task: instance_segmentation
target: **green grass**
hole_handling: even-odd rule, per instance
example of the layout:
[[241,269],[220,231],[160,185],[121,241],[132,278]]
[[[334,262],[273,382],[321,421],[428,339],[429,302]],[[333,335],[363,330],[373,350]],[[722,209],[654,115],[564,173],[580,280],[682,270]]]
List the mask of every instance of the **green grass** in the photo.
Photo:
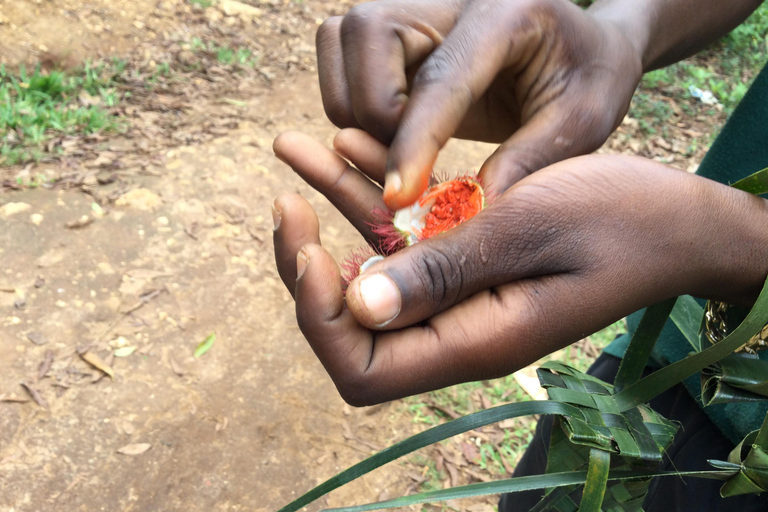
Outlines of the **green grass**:
[[205,8],[211,7],[215,2],[215,0],[189,0],[190,5],[196,5]]
[[[419,423],[431,426],[450,420],[450,416],[442,412],[441,409],[450,410],[464,416],[481,408],[479,400],[481,394],[485,396],[487,402],[494,406],[509,402],[519,402],[531,400],[530,396],[522,389],[513,376],[509,375],[498,379],[466,383],[408,398],[404,401],[414,423]],[[527,418],[521,418],[514,421],[514,426],[505,429],[503,442],[497,446],[481,441],[478,447],[480,458],[479,469],[487,474],[500,477],[507,474],[502,459],[506,460],[508,466],[513,466],[525,450],[532,439],[536,423]],[[555,359],[566,363],[582,371],[586,371],[593,361],[582,349],[580,344],[573,344],[545,359]],[[626,332],[626,323],[622,320],[590,336],[588,340],[597,350],[602,350],[619,335]],[[445,479],[445,474],[437,471],[434,463],[423,457],[416,457],[409,459],[414,464],[427,468],[425,476],[429,478],[421,485],[421,491],[432,490]]]
[[238,47],[220,46],[212,41],[206,42],[202,39],[198,37],[194,37],[189,43],[189,49],[194,52],[207,52],[213,56],[220,64],[227,65],[233,65],[237,64],[241,66],[254,67],[258,64],[258,55],[254,54],[251,50],[245,47]]
[[[38,68],[31,74],[22,66],[16,74],[0,64],[0,135],[0,165],[12,165],[38,160],[43,156],[44,143],[52,137],[77,133],[84,134],[119,130],[122,123],[108,110],[119,103],[121,96],[117,88],[120,78],[126,67],[125,61],[114,60],[96,65],[87,64],[78,72],[70,74],[61,71],[41,72]],[[80,97],[88,101],[81,102]]]
[[[743,97],[752,81],[768,60],[768,3],[764,3],[742,24],[730,33],[698,55],[668,67],[650,72],[644,75],[641,84],[641,90],[649,91],[654,90],[679,101],[681,106],[685,106],[688,114],[708,114],[711,107],[700,103],[691,97],[689,87],[695,87],[711,91],[721,104],[726,114],[730,114]],[[636,98],[633,104],[634,114],[649,115],[661,122],[665,121],[664,113],[643,112],[647,105],[634,105],[643,101]]]

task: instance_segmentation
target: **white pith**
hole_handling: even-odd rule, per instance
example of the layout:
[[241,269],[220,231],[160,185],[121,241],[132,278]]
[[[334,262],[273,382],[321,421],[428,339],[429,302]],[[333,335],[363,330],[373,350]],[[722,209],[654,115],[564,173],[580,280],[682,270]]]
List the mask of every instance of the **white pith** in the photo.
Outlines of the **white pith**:
[[410,206],[399,210],[394,214],[393,224],[396,229],[404,234],[407,246],[413,245],[419,241],[420,234],[425,227],[425,218],[435,203],[436,198],[421,205],[417,202]]

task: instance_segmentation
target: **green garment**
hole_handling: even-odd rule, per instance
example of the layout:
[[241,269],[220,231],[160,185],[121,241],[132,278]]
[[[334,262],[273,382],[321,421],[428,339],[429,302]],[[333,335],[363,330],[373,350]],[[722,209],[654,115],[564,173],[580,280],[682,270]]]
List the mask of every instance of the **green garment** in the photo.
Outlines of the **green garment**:
[[[730,184],[768,166],[768,65],[762,71],[717,138],[696,174],[723,183]],[[768,409],[768,402],[756,402],[744,403],[738,402],[708,406],[703,409],[716,425],[734,444],[738,444],[750,431],[759,429]],[[654,349],[651,364],[659,367],[681,360],[690,353],[691,347],[682,334],[672,322],[668,321]],[[605,349],[607,353],[619,357],[623,357],[631,337],[637,327],[644,310],[631,314],[627,319],[628,333],[618,338]],[[685,381],[684,385],[701,406],[699,398],[701,393],[700,375],[696,374]],[[764,350],[760,355],[761,359],[768,359],[768,351]],[[740,321],[736,317],[729,312],[729,320]],[[703,307],[705,301],[699,301]]]

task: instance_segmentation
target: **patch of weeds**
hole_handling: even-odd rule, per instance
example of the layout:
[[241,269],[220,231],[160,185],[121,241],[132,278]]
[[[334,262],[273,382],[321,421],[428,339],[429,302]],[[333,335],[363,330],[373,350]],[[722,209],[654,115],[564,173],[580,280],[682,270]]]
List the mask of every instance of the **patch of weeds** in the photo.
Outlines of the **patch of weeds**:
[[673,113],[672,109],[668,102],[662,99],[656,99],[649,94],[642,92],[635,93],[635,95],[630,106],[629,114],[632,118],[637,119],[640,132],[646,135],[655,134],[656,132],[655,126],[661,125],[670,119]]
[[173,72],[171,66],[169,62],[162,62],[157,65],[151,75],[143,79],[145,88],[150,89],[155,86],[158,82],[162,82],[172,76]]
[[686,104],[694,104],[692,111],[698,111],[701,105],[698,99],[692,98],[689,92],[690,87],[711,91],[721,104],[725,113],[729,115],[744,96],[751,82],[768,60],[768,3],[763,3],[745,22],[702,53],[686,60],[663,69],[650,72],[645,75],[641,83],[641,89],[659,89],[678,100],[681,106],[687,114],[691,109],[686,109]]
[[234,63],[234,50],[226,47],[216,49],[216,57],[219,62],[226,65],[230,65]]
[[53,184],[56,179],[47,177],[44,174],[38,173],[36,175],[30,176],[26,179],[19,177],[16,178],[16,183],[20,186],[25,188],[29,188],[33,189],[41,186]]
[[190,49],[193,51],[199,51],[203,50],[207,48],[207,46],[200,37],[193,37],[191,41],[190,42]]
[[164,77],[166,77],[170,76],[171,72],[170,65],[168,62],[163,62],[158,65],[156,69],[156,73]]
[[656,89],[671,85],[675,80],[674,74],[670,68],[661,68],[647,73],[642,77],[641,86],[647,89]]
[[32,73],[28,73],[25,67],[21,66],[17,74],[0,64],[0,135],[0,165],[12,165],[39,160],[43,155],[43,144],[51,137],[76,133],[91,134],[102,131],[115,131],[120,129],[122,123],[108,110],[118,104],[121,99],[117,87],[127,64],[119,59],[110,62],[96,64],[86,63],[82,69],[70,74],[60,71],[43,72],[38,68]]
[[[483,404],[493,406],[508,402],[521,402],[531,400],[530,396],[522,389],[513,376],[509,376],[487,381],[465,383],[404,400],[413,422],[426,424],[432,426],[450,420],[450,415],[441,411],[449,411],[461,415],[467,415],[479,409]],[[480,440],[476,441],[479,459],[476,463],[484,473],[496,476],[506,475],[506,467],[512,467],[527,448],[534,434],[536,422],[529,418],[517,418],[504,426],[504,437],[501,443],[493,444]],[[585,372],[594,360],[594,351],[587,355],[584,350],[586,344],[576,343],[546,359],[556,359]],[[626,324],[623,319],[588,337],[588,341],[598,350],[602,350],[619,335],[626,332]],[[427,487],[421,490],[428,490],[444,480],[444,476],[436,471],[434,462],[421,457],[416,463],[422,467],[427,467],[425,476],[429,476]]]
[[432,491],[442,489],[442,480],[444,480],[446,476],[444,471],[439,471],[437,470],[435,461],[419,455],[416,455],[411,458],[412,463],[422,468],[422,473],[426,480],[420,484],[420,492]]
[[229,65],[238,64],[242,66],[255,67],[257,59],[253,52],[247,48],[241,47],[235,49],[227,47],[219,47],[215,49],[217,61],[225,65]]
[[189,0],[189,3],[194,6],[198,6],[204,9],[212,6],[215,2],[215,0]]
[[188,44],[189,50],[196,52],[205,52],[221,64],[226,65],[238,65],[246,67],[255,67],[258,62],[258,55],[254,54],[253,51],[246,47],[240,47],[220,46],[212,41],[206,42],[198,37],[193,37]]

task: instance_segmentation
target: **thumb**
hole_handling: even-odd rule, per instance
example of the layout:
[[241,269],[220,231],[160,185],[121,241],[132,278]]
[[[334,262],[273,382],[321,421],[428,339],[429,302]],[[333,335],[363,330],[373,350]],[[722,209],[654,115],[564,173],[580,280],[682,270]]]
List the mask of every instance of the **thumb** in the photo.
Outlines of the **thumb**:
[[573,242],[565,239],[574,231],[568,227],[568,216],[561,214],[556,205],[535,199],[534,194],[542,195],[537,187],[518,186],[472,219],[447,232],[409,247],[374,265],[351,283],[346,294],[347,306],[359,323],[372,329],[394,329],[414,324],[437,314],[481,291],[524,278],[572,271],[575,259],[567,257],[565,249],[573,250]]
[[455,133],[473,104],[482,96],[505,63],[509,53],[508,46],[497,42],[509,38],[501,30],[502,24],[489,24],[489,15],[471,4],[439,47],[433,51],[420,67],[414,78],[409,97],[390,148],[383,198],[388,207],[396,210],[414,203],[427,187],[432,168],[440,150]]

